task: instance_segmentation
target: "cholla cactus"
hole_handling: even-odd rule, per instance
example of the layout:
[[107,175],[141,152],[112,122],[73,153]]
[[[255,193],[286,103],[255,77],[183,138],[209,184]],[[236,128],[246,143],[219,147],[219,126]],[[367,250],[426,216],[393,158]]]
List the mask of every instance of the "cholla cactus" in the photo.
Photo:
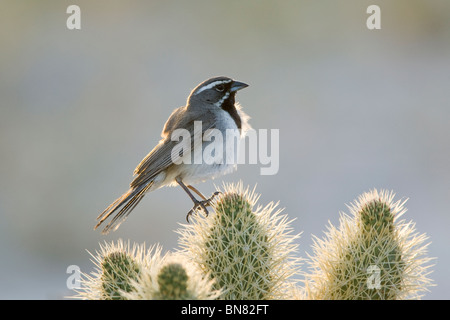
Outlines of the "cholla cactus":
[[96,269],[91,275],[82,274],[81,289],[77,289],[77,295],[72,298],[96,300],[139,300],[158,299],[162,300],[201,299],[215,299],[220,295],[220,291],[213,289],[213,281],[206,277],[202,277],[198,268],[190,263],[182,256],[169,253],[162,255],[162,248],[157,245],[146,251],[144,245],[130,247],[129,243],[125,245],[120,239],[117,243],[104,243],[99,251],[93,256]]
[[394,299],[416,298],[420,297],[419,292],[425,290],[430,283],[428,277],[429,259],[425,255],[428,244],[424,244],[427,239],[425,235],[415,233],[414,224],[399,221],[399,217],[405,212],[404,201],[393,202],[394,194],[391,192],[374,190],[361,196],[349,208],[352,216],[341,214],[339,229],[330,224],[325,239],[321,240],[316,237],[313,249],[315,254],[311,259],[312,274],[306,277],[306,298],[313,299]]
[[182,264],[176,263],[172,263],[166,265],[161,268],[159,272],[157,277],[157,281],[159,288],[159,297],[164,300],[183,300],[189,298],[188,289],[188,282],[189,278],[185,269]]
[[162,254],[162,247],[155,245],[148,250],[142,245],[131,246],[122,241],[101,245],[100,251],[93,255],[96,270],[90,275],[82,274],[82,288],[77,290],[75,298],[90,299],[130,299],[134,300],[151,299],[179,300],[184,299],[359,299],[396,299],[417,298],[432,283],[428,278],[431,258],[426,257],[427,236],[416,233],[414,223],[398,220],[406,210],[404,206],[405,201],[395,201],[393,192],[374,190],[361,196],[349,206],[350,215],[341,214],[339,227],[329,226],[324,239],[315,238],[310,264],[311,274],[305,276],[305,288],[298,287],[294,276],[303,276],[299,271],[299,259],[296,255],[298,234],[292,234],[291,222],[274,203],[255,208],[259,195],[241,184],[224,185],[222,194],[211,203],[214,210],[207,219],[201,215],[192,216],[191,223],[178,229],[180,248],[176,253]]
[[135,245],[131,248],[128,242],[126,245],[120,238],[117,243],[105,243],[100,247],[100,251],[95,255],[91,254],[96,269],[91,275],[86,274],[82,274],[81,289],[77,289],[78,294],[75,298],[95,300],[124,300],[123,292],[128,292],[132,290],[131,281],[138,277],[142,269],[146,265],[145,260],[145,247]]
[[271,203],[263,208],[259,206],[255,211],[254,207],[259,197],[248,188],[244,190],[241,182],[237,185],[224,185],[224,192],[211,204],[216,214],[212,214],[206,219],[198,215],[192,219],[192,223],[179,230],[182,252],[196,264],[199,265],[204,275],[209,274],[215,281],[214,288],[223,290],[222,299],[263,299],[286,298],[291,284],[290,277],[297,272],[299,259],[294,256],[297,246],[293,243],[300,235],[291,235],[290,223],[285,215],[281,215],[281,210],[274,211],[278,204]]
[[221,292],[213,289],[213,281],[201,275],[200,270],[180,255],[167,253],[164,257],[160,255],[160,252],[156,252],[147,268],[142,273],[139,278],[132,282],[133,290],[123,295],[128,299],[133,300],[210,300],[215,299],[219,296]]

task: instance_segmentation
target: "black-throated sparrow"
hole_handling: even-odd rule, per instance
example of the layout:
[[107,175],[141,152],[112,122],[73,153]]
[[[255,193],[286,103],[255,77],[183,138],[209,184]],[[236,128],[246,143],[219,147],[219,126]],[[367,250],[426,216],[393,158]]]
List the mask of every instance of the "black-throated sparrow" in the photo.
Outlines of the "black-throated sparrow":
[[[174,151],[179,160],[191,160],[193,155],[202,154],[206,147],[212,143],[212,136],[218,132],[223,135],[222,146],[227,149],[227,142],[234,138],[227,137],[227,130],[238,132],[238,141],[249,127],[247,122],[249,118],[235,101],[235,93],[249,85],[224,77],[216,77],[207,80],[198,85],[189,95],[186,106],[180,107],[173,111],[166,123],[161,134],[162,138],[149,154],[139,163],[134,172],[136,176],[130,185],[129,190],[116,200],[101,213],[97,219],[98,223],[94,229],[100,226],[107,218],[120,209],[101,232],[105,234],[112,230],[116,230],[129,214],[142,199],[147,192],[156,190],[164,186],[173,186],[180,185],[194,202],[193,208],[188,212],[186,219],[199,208],[208,213],[206,207],[216,194],[208,199],[190,184],[201,182],[233,171],[236,167],[236,161],[225,161],[208,164],[201,160],[174,162]],[[171,136],[178,130],[184,130],[195,140],[200,134],[200,140],[192,141],[189,145],[189,151],[176,149],[180,144]],[[189,190],[193,191],[203,199],[198,201]],[[231,144],[235,148],[231,154],[235,155],[237,151],[236,144]],[[198,125],[201,120],[201,133]]]

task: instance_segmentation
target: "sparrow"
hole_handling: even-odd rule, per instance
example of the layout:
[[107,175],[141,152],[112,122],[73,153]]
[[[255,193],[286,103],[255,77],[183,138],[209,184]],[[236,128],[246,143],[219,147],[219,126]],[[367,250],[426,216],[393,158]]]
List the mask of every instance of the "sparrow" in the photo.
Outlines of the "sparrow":
[[[194,205],[185,218],[189,223],[189,216],[199,209],[204,211],[208,215],[206,207],[219,192],[215,192],[209,199],[191,185],[213,179],[236,170],[236,161],[224,161],[209,163],[212,161],[192,161],[194,155],[201,154],[217,140],[216,136],[218,132],[224,137],[221,142],[225,152],[225,160],[229,160],[228,155],[237,156],[238,143],[231,144],[228,132],[237,132],[237,140],[241,139],[250,127],[248,123],[249,117],[243,112],[241,107],[235,100],[236,93],[249,85],[221,76],[206,80],[193,89],[187,99],[187,104],[174,110],[165,124],[161,134],[162,139],[144,158],[138,165],[134,171],[134,178],[130,184],[129,190],[118,198],[97,217],[98,222],[94,228],[95,230],[111,216],[113,217],[102,231],[103,235],[116,230],[143,198],[146,193],[167,186],[181,186],[194,203]],[[183,144],[173,135],[180,132],[187,132],[194,141],[183,140]],[[203,200],[198,200],[191,191],[197,194]],[[229,150],[229,144],[233,150]]]

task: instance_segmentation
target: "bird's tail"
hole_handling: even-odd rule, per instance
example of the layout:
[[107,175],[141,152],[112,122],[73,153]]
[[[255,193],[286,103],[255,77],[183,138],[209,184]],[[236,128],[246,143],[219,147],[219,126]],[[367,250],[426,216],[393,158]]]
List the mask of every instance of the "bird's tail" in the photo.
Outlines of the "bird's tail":
[[97,218],[99,221],[94,228],[94,230],[96,229],[107,219],[115,212],[119,209],[121,210],[117,213],[116,213],[112,220],[108,223],[102,231],[102,234],[106,234],[117,229],[120,225],[127,217],[139,202],[141,201],[145,194],[152,185],[154,183],[150,182],[148,184],[134,188],[130,188],[127,192],[117,199],[102,212]]

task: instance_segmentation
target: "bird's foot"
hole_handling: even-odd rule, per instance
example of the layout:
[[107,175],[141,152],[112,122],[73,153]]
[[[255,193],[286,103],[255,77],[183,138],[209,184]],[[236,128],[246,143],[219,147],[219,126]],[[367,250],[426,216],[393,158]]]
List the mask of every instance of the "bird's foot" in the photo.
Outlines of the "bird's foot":
[[193,200],[194,204],[193,208],[189,211],[186,217],[186,220],[189,224],[189,218],[193,213],[197,211],[197,209],[200,209],[204,211],[206,216],[208,216],[209,213],[206,207],[209,206],[210,206],[210,202],[214,199],[214,197],[221,193],[217,191],[218,192],[214,192],[212,196],[209,198],[201,201],[194,199]]

